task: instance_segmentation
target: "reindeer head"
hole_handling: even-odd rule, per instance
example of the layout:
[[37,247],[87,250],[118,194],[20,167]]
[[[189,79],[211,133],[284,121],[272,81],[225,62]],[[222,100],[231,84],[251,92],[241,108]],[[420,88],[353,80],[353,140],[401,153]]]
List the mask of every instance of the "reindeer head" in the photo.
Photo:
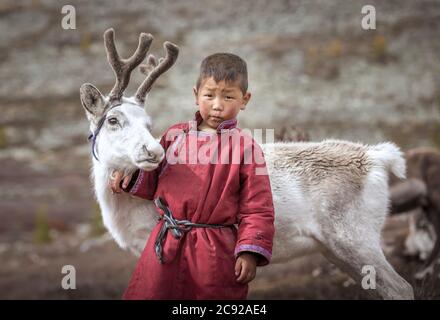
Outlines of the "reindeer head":
[[140,33],[138,47],[133,55],[127,59],[120,58],[115,46],[114,29],[108,29],[104,34],[104,41],[108,60],[116,76],[116,82],[110,93],[105,97],[94,85],[87,83],[83,84],[80,89],[80,98],[90,124],[93,156],[113,168],[123,168],[127,170],[138,168],[145,170],[154,170],[164,157],[164,149],[151,134],[152,121],[144,109],[146,97],[156,79],[165,72],[175,63],[178,53],[178,47],[170,42],[165,42],[164,47],[167,55],[157,61],[153,55],[148,56],[147,65],[140,65],[140,70],[147,76],[133,97],[125,98],[123,94],[129,82],[132,70],[139,66],[146,56],[153,39],[151,34]]

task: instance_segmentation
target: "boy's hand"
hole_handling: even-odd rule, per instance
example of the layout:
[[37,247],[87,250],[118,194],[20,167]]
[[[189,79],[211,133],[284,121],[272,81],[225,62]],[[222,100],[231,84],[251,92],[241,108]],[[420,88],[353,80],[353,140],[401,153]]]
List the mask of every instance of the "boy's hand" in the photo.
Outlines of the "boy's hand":
[[115,170],[114,170],[110,176],[109,185],[111,189],[113,194],[116,193],[120,193],[124,190],[121,189],[121,180],[123,180],[122,187],[125,188],[127,187],[132,178],[132,174],[126,175],[128,176],[123,177],[124,173],[123,171]]
[[251,253],[241,253],[237,258],[235,266],[235,274],[237,277],[237,282],[245,284],[251,281],[255,278],[256,274],[257,257]]

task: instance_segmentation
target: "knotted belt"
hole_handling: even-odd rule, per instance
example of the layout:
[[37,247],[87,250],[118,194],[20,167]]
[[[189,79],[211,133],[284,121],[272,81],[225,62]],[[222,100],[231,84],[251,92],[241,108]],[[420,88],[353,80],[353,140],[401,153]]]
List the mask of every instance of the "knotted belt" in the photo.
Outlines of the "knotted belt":
[[172,236],[176,239],[181,239],[185,233],[193,228],[217,228],[230,227],[234,225],[209,224],[195,223],[188,220],[178,220],[173,217],[172,213],[168,207],[162,202],[161,198],[156,198],[154,201],[155,205],[163,211],[165,214],[160,216],[159,220],[165,220],[156,238],[155,243],[155,252],[158,259],[161,264],[165,263],[164,262],[163,257],[163,245],[168,229],[171,229]]

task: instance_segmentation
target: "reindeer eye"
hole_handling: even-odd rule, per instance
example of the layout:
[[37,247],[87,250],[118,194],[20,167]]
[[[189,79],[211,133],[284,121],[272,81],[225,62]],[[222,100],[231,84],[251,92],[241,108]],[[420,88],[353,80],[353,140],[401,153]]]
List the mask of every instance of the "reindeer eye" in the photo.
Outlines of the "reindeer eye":
[[118,122],[117,118],[113,117],[108,119],[108,123],[111,125],[115,125],[119,123]]

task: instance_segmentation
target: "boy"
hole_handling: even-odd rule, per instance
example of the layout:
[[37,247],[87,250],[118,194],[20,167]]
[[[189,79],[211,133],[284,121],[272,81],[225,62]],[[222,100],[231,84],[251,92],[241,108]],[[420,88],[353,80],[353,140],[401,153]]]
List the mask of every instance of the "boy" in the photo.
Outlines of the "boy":
[[[202,62],[198,81],[194,91],[198,111],[193,122],[176,124],[166,131],[161,140],[166,156],[157,169],[147,172],[138,170],[134,175],[123,178],[121,189],[135,196],[155,201],[162,218],[152,232],[141,256],[124,295],[124,299],[246,299],[248,291],[248,283],[255,278],[256,267],[268,264],[270,260],[274,233],[274,211],[270,183],[261,149],[252,138],[244,139],[244,135],[237,125],[236,117],[240,110],[244,110],[252,95],[247,90],[247,65],[239,56],[226,53],[218,53],[207,57]],[[114,192],[119,192],[123,172],[117,172],[109,184]],[[248,157],[250,149],[260,156],[261,161]],[[210,164],[198,159],[209,151]]]

